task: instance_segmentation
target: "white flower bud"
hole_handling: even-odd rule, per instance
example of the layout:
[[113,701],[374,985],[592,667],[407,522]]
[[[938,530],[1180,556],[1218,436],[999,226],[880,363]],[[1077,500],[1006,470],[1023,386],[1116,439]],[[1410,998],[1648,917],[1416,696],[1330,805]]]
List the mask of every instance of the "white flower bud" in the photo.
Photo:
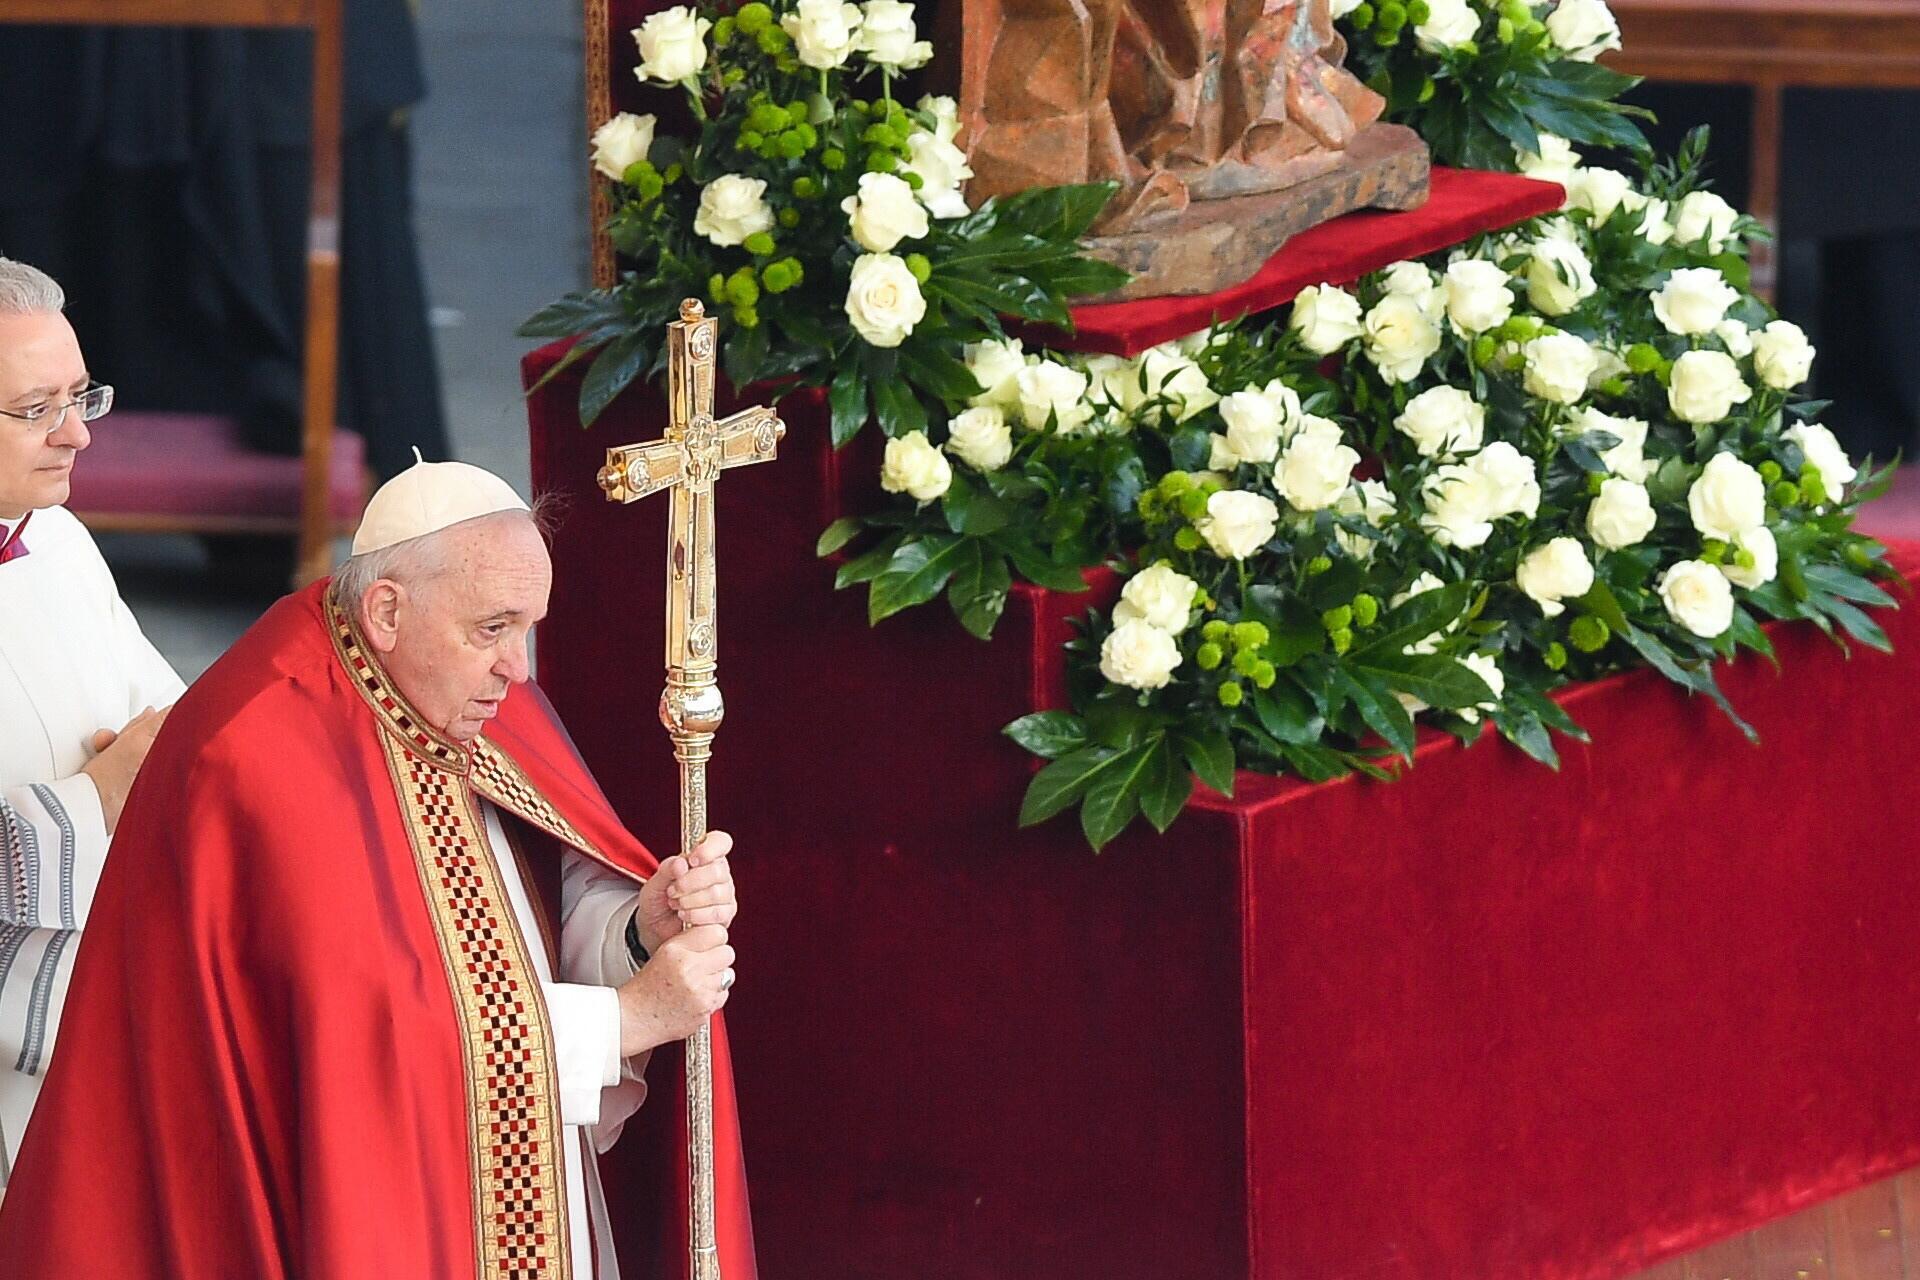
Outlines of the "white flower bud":
[[941,498],[950,486],[952,475],[950,464],[940,450],[930,442],[925,432],[917,431],[888,440],[885,448],[881,478],[882,488],[891,493],[906,493],[923,502]]
[[1539,605],[1546,617],[1555,617],[1564,612],[1563,600],[1582,596],[1593,587],[1594,570],[1581,544],[1575,538],[1563,536],[1554,539],[1528,553],[1517,566],[1516,581],[1519,588]]
[[1672,565],[1658,580],[1657,589],[1668,614],[1677,623],[1692,633],[1711,640],[1726,631],[1732,622],[1733,599],[1730,584],[1717,567],[1700,560],[1685,560]]

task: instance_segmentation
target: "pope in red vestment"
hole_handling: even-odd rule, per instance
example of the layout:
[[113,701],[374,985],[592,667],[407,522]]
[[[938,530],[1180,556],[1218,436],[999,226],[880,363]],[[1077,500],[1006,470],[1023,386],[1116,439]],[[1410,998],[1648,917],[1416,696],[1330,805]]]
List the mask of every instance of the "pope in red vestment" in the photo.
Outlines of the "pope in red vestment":
[[[554,1038],[530,956],[557,935],[560,863],[567,851],[639,883],[657,864],[614,814],[535,687],[505,696],[485,731],[463,742],[431,729],[398,692],[354,620],[317,585],[279,602],[176,706],[131,795],[78,958],[51,1072],[0,1210],[0,1274],[11,1280],[267,1280],[590,1279],[569,1244]],[[753,1280],[755,1264],[724,1031],[715,1020],[715,1156],[720,1254],[725,1280]],[[663,1141],[655,1186],[615,1188],[612,1213],[649,1216],[657,1256],[619,1259],[626,1278],[684,1274],[685,1188],[668,1173],[682,1163]],[[501,863],[513,858],[546,926],[537,937],[518,927],[501,888]],[[488,840],[483,801],[502,816],[510,850]],[[668,1080],[647,1106],[676,1107],[681,1090]]]

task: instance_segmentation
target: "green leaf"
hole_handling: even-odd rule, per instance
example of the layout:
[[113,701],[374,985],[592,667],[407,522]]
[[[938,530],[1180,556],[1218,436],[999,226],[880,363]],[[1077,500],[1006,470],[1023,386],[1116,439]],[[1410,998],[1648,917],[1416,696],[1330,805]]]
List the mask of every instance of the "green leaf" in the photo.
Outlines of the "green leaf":
[[1085,747],[1088,743],[1086,722],[1079,716],[1065,711],[1054,710],[1034,713],[1019,718],[1005,726],[1002,732],[1028,751],[1047,759],[1057,759]]
[[1193,777],[1179,759],[1171,742],[1163,736],[1152,748],[1147,771],[1141,782],[1139,801],[1141,811],[1158,832],[1165,833],[1190,798]]
[[1822,604],[1825,611],[1859,642],[1884,653],[1893,653],[1893,646],[1884,629],[1862,610],[1847,601],[1836,599],[1829,599]]
[[1207,731],[1186,731],[1177,735],[1177,744],[1192,770],[1202,781],[1225,796],[1232,797],[1236,763],[1234,750],[1230,739],[1224,731],[1211,730]]
[[870,550],[841,565],[836,574],[835,589],[842,589],[858,583],[871,581],[885,571],[903,540],[904,535],[896,534],[889,536]]
[[1253,704],[1256,716],[1263,728],[1279,742],[1291,745],[1306,745],[1318,742],[1325,730],[1325,723],[1313,705],[1299,689],[1283,679],[1268,690],[1255,690]]
[[1124,752],[1090,781],[1082,802],[1080,814],[1082,830],[1092,848],[1098,852],[1125,828],[1139,809],[1141,787],[1158,744],[1132,748]]
[[1388,688],[1407,693],[1435,707],[1457,709],[1476,707],[1495,700],[1492,690],[1480,676],[1453,657],[1442,655],[1395,655],[1382,653],[1349,658],[1349,666],[1356,673],[1377,680]]
[[1781,668],[1770,640],[1765,631],[1749,612],[1742,608],[1735,608],[1728,634],[1733,641],[1739,645],[1759,652],[1771,662],[1777,671]]
[[561,338],[584,332],[609,322],[624,319],[624,313],[617,295],[613,291],[595,291],[568,295],[546,306],[524,321],[516,331],[516,336],[536,338]]
[[1494,715],[1495,724],[1502,735],[1534,760],[1556,770],[1560,763],[1559,755],[1552,742],[1550,733],[1537,716],[1528,711],[1514,715]]
[[987,544],[971,541],[977,555],[957,570],[949,586],[949,602],[958,620],[967,631],[983,640],[990,639],[1007,602],[1011,580],[1005,557]]
[[1122,754],[1109,747],[1094,746],[1069,754],[1041,769],[1029,785],[1019,814],[1018,825],[1023,828],[1045,821],[1068,808],[1083,795],[1098,772]]
[[865,424],[869,417],[867,387],[856,361],[848,360],[834,377],[829,394],[831,417],[831,437],[835,448],[841,447],[854,437]]
[[1849,600],[1875,607],[1892,607],[1895,603],[1892,597],[1870,580],[1834,565],[1809,562],[1802,567],[1803,580],[1810,588]]
[[1080,593],[1088,590],[1082,566],[1063,566],[1054,563],[1036,549],[1030,542],[1010,540],[1002,544],[1015,569],[1025,578],[1036,585],[1067,593]]
[[582,425],[590,426],[613,400],[630,385],[644,370],[651,356],[648,332],[637,330],[610,340],[594,358],[582,382],[579,403]]
[[1093,183],[1034,188],[994,201],[993,211],[1000,223],[1053,243],[1077,241],[1090,228],[1119,186],[1115,183]]
[[1624,634],[1630,625],[1616,597],[1608,585],[1596,576],[1593,587],[1575,602],[1585,611],[1599,618],[1616,634]]
[[1397,755],[1411,760],[1414,743],[1414,727],[1410,714],[1383,683],[1356,666],[1352,669],[1336,668],[1334,673],[1335,689],[1354,706],[1367,726],[1382,736]]
[[1354,657],[1377,654],[1400,655],[1409,646],[1446,628],[1463,614],[1472,596],[1473,588],[1471,582],[1460,582],[1418,593],[1387,612],[1379,624],[1379,629],[1352,652]]
[[942,509],[949,527],[955,532],[980,537],[996,532],[1011,523],[1017,512],[955,468],[948,490],[942,499]]
[[900,366],[913,381],[938,398],[951,402],[964,401],[980,394],[983,390],[974,376],[963,362],[929,342],[900,350]]
[[938,534],[929,534],[921,538],[904,543],[894,554],[885,571],[873,580],[869,596],[869,614],[870,626],[907,608],[926,603],[941,591],[962,563],[972,544],[964,539]]
[[865,527],[863,521],[857,517],[843,517],[834,521],[820,534],[816,544],[816,556],[824,558],[841,549]]
[[896,378],[876,380],[872,385],[872,393],[876,415],[884,432],[890,437],[898,437],[917,431],[925,431],[928,421],[926,409],[907,382]]

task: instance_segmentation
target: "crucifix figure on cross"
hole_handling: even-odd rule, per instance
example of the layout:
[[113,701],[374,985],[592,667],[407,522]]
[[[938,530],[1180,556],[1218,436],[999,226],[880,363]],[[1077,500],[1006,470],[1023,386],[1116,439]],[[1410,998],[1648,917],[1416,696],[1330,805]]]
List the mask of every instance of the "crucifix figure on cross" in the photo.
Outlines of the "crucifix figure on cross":
[[[629,503],[664,489],[671,489],[667,576],[666,683],[658,712],[672,740],[681,775],[681,855],[689,855],[707,831],[706,766],[725,708],[717,680],[717,645],[714,486],[722,470],[773,459],[786,428],[774,408],[753,407],[716,422],[713,411],[717,321],[707,317],[698,299],[681,303],[680,320],[669,324],[669,424],[663,440],[611,448],[597,480],[610,501]],[[711,1031],[705,1026],[686,1042],[690,1280],[721,1280],[715,1230],[711,1054]]]

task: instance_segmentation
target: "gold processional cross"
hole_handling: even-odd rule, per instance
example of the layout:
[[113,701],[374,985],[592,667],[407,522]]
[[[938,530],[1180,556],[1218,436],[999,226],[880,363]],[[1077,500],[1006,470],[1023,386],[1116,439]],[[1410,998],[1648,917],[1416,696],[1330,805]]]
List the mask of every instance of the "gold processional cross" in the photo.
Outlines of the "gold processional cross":
[[[706,765],[725,708],[717,681],[716,581],[714,485],[723,469],[772,460],[786,427],[772,407],[749,408],[717,422],[712,414],[717,321],[706,317],[698,299],[681,303],[680,320],[669,324],[669,424],[663,440],[611,449],[597,480],[611,502],[631,502],[663,489],[671,489],[667,571],[666,684],[658,713],[672,740],[681,775],[681,853],[687,855],[707,832]],[[691,1280],[721,1280],[715,1228],[711,1047],[710,1028],[705,1024],[686,1043],[690,1199]]]

